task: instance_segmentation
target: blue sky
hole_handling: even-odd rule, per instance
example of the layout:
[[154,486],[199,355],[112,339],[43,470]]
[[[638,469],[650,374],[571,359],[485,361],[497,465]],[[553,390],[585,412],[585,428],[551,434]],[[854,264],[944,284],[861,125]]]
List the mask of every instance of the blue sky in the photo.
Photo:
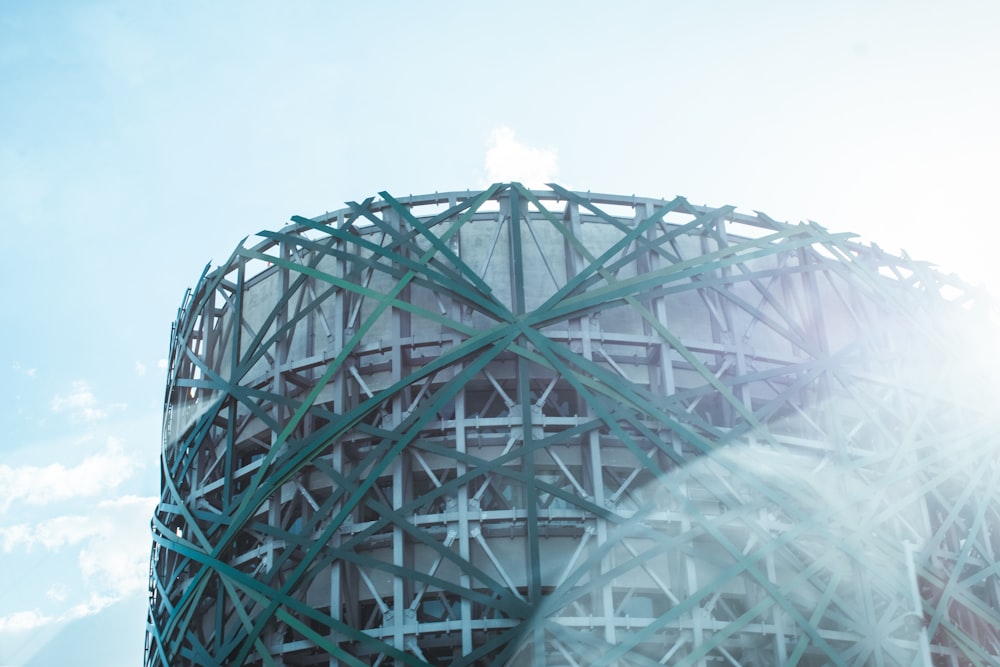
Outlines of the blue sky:
[[695,203],[763,210],[778,220],[811,220],[935,263],[999,291],[991,255],[1000,235],[993,200],[1000,171],[1000,6],[992,2],[653,2],[363,3],[22,2],[0,1],[0,292],[3,296],[0,419],[6,436],[0,448],[0,665],[96,664],[135,665],[141,661],[149,516],[158,493],[159,426],[168,336],[181,297],[209,261],[222,262],[240,239],[261,229],[279,227],[293,214],[316,215],[385,189],[397,195],[480,187],[493,180],[556,181],[575,189],[669,197],[682,194]]

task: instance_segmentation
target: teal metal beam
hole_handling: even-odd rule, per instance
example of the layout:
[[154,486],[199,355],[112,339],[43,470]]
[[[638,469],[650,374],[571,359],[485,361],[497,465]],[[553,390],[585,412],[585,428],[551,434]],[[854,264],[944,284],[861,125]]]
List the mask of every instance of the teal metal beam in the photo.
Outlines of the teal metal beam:
[[[528,188],[513,182],[474,192],[398,198],[385,192],[318,219],[301,218],[238,249],[186,294],[172,330],[165,400],[162,497],[155,516],[146,664],[316,664],[499,665],[529,656],[533,664],[700,664],[708,658],[758,665],[763,640],[790,665],[916,663],[921,627],[931,652],[983,665],[998,659],[1000,568],[995,561],[1000,479],[990,463],[998,424],[979,401],[943,392],[968,354],[961,326],[977,303],[968,289],[907,258],[892,257],[814,225],[794,225],[691,203]],[[907,602],[920,594],[924,622]],[[695,569],[689,578],[674,570],[684,561]],[[464,642],[460,659],[445,637]],[[926,381],[914,382],[914,370],[927,366]]]

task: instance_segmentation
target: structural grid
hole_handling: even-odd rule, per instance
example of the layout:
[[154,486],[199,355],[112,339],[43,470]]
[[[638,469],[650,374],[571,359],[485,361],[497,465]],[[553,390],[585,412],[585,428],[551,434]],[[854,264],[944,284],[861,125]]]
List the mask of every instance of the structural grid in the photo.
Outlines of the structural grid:
[[994,315],[984,297],[955,278],[811,223],[786,224],[757,213],[692,205],[686,201],[573,192],[554,184],[541,191],[506,182],[482,190],[397,198],[386,193],[242,242],[224,265],[207,270],[182,303],[171,335],[162,442],[162,494],[153,522],[145,665],[464,666],[850,665],[944,667],[1000,664],[1000,455]]

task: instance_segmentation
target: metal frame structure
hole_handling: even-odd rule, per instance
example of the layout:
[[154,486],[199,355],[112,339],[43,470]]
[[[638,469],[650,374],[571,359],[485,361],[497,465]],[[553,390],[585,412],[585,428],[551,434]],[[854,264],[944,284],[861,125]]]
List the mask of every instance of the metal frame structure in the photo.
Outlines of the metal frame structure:
[[665,200],[525,188],[514,182],[476,191],[398,198],[385,193],[316,219],[296,218],[205,274],[183,302],[172,333],[163,433],[162,498],[154,516],[146,665],[737,665],[980,665],[1000,661],[1000,467],[992,407],[968,390],[980,360],[957,338],[978,330],[975,294],[917,262],[884,253],[812,224],[789,225],[756,215]]

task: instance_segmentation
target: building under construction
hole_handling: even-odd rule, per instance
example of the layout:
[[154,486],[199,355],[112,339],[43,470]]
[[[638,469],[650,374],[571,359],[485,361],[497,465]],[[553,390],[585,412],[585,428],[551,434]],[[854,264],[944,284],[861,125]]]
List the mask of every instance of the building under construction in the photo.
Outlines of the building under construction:
[[183,302],[172,332],[163,430],[162,497],[154,518],[146,665],[517,665],[950,666],[999,664],[1000,652],[1000,446],[977,341],[984,315],[975,295],[952,278],[811,224],[790,225],[756,214],[667,200],[525,188],[514,182],[483,190],[397,198],[385,193],[315,219],[299,218],[238,248],[225,264],[205,273]]

